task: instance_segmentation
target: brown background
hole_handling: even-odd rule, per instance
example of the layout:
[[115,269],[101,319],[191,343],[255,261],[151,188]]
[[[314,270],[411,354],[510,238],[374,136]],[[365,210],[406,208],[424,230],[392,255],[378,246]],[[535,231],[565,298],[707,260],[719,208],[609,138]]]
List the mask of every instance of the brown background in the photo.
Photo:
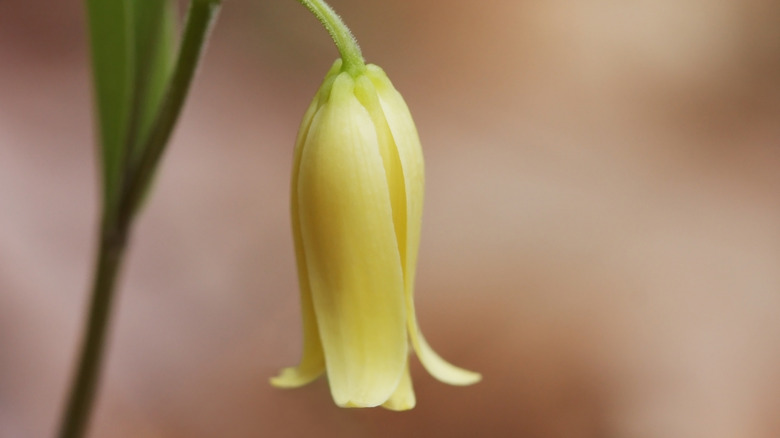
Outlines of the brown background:
[[[298,121],[336,53],[318,22],[294,1],[227,0],[152,197],[137,226],[114,321],[104,377],[91,431],[92,437],[296,437],[485,436],[663,438],[780,437],[780,125],[780,4],[762,0],[532,1],[499,0],[480,2],[333,0],[362,43],[367,59],[382,66],[405,96],[415,116],[426,153],[428,186],[417,299],[422,326],[436,350],[453,362],[483,372],[483,383],[461,389],[436,382],[412,359],[418,407],[410,413],[335,408],[323,380],[295,392],[272,389],[266,382],[280,367],[294,364],[300,355],[299,317],[287,204],[290,158]],[[80,334],[91,265],[97,197],[83,5],[78,1],[4,0],[0,2],[0,437],[52,437]]]

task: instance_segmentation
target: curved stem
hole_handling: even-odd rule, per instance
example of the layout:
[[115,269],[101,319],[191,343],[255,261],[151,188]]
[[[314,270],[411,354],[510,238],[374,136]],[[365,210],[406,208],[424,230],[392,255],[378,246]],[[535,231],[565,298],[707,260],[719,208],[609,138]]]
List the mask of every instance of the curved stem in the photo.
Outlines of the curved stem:
[[336,12],[323,0],[297,0],[316,16],[331,36],[335,43],[338,49],[343,62],[342,68],[354,77],[366,70],[364,59],[358,43],[349,29],[344,23]]

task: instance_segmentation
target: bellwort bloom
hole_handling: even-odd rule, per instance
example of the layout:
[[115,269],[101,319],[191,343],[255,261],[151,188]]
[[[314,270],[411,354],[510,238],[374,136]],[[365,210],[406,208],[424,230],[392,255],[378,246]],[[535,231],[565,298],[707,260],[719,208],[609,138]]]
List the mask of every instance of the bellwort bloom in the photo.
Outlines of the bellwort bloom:
[[304,117],[296,141],[292,179],[291,210],[303,316],[304,352],[299,366],[285,369],[270,382],[277,387],[300,387],[326,373],[334,401],[341,407],[365,407],[382,406],[396,411],[414,408],[415,398],[409,372],[409,353],[414,350],[427,370],[440,381],[455,385],[468,385],[480,380],[480,375],[451,365],[434,352],[422,336],[415,315],[413,292],[420,235],[424,185],[423,157],[416,129],[406,104],[382,70],[374,65],[364,65],[355,72],[347,72],[339,59],[330,70]]

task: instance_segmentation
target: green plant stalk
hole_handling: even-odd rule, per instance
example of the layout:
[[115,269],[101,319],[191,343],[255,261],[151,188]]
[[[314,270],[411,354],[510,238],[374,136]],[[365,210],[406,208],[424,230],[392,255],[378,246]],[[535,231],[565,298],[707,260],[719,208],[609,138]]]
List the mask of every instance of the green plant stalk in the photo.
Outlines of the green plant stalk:
[[101,226],[89,314],[77,372],[72,384],[71,390],[59,431],[59,438],[78,438],[84,436],[99,379],[107,329],[117,279],[124,255],[126,244],[127,230],[121,231],[109,224],[104,222]]
[[313,13],[326,29],[332,38],[339,52],[343,62],[342,69],[354,77],[364,72],[366,68],[364,59],[361,51],[359,45],[350,30],[335,11],[323,0],[297,0]]
[[139,166],[126,166],[118,204],[104,203],[92,289],[90,307],[77,369],[69,394],[59,430],[58,438],[80,438],[85,435],[99,380],[114,295],[134,217],[141,199],[155,173],[164,150],[182,107],[209,31],[219,10],[220,0],[193,0],[190,5],[178,58],[160,112],[155,118],[150,136],[143,144],[143,153]]

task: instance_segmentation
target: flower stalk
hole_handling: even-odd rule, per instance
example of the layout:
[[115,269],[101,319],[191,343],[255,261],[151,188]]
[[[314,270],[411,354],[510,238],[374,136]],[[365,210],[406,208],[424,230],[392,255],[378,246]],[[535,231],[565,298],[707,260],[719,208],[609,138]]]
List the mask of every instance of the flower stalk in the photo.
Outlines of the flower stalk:
[[354,77],[364,72],[366,68],[365,62],[360,48],[358,43],[351,31],[344,23],[338,14],[325,2],[321,0],[297,0],[303,5],[318,19],[328,32],[332,38],[339,52],[343,62],[342,69]]

